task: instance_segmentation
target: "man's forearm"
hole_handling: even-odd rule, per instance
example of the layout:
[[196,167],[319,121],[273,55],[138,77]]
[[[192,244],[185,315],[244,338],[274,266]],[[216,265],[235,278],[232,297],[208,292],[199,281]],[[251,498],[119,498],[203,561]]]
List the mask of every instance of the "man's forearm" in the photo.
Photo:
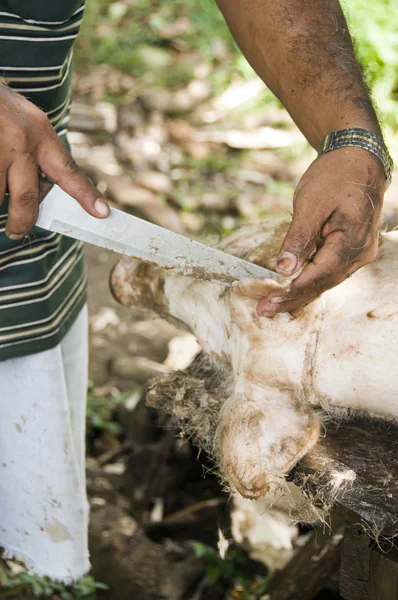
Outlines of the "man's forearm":
[[337,0],[217,0],[235,39],[250,63],[267,85],[281,101],[313,147],[318,150],[323,139],[330,131],[351,127],[362,127],[380,134],[378,121],[359,65],[356,58],[345,18]]

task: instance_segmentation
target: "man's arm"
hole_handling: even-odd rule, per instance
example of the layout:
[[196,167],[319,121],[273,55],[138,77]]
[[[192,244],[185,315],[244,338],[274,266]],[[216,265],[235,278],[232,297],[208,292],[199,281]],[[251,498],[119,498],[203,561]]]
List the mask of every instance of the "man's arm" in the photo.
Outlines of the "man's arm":
[[[312,146],[318,151],[325,136],[332,131],[352,127],[359,127],[380,134],[380,127],[359,64],[356,59],[346,21],[337,0],[217,0],[234,37],[248,60],[259,75],[281,101]],[[382,162],[362,148],[341,148],[317,158],[304,175],[297,187],[294,198],[294,219],[279,254],[278,269],[281,274],[290,275],[298,271],[315,250],[313,259],[294,282],[288,298],[266,298],[259,302],[258,312],[272,315],[276,312],[291,311],[305,305],[324,291],[336,285],[376,256],[381,206],[386,183]]]

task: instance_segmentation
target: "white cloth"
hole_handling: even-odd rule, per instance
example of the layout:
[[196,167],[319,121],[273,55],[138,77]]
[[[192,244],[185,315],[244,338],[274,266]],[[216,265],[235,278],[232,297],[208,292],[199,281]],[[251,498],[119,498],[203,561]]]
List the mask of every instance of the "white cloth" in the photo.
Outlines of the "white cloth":
[[85,422],[88,360],[87,343],[87,307],[84,307],[62,342],[53,349],[32,355],[0,362],[0,544],[5,550],[5,556],[22,556],[30,569],[37,573],[67,583],[74,581],[90,569],[87,539],[88,511],[85,480]]

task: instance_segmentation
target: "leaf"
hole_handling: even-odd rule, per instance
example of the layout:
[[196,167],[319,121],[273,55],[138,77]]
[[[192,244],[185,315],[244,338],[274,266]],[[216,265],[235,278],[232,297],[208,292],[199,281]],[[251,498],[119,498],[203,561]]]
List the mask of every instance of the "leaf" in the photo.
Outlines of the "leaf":
[[218,565],[209,565],[206,571],[206,577],[209,584],[210,585],[215,585],[220,579],[222,575],[222,571]]
[[208,556],[210,551],[213,551],[213,549],[206,545],[200,542],[193,540],[187,542],[187,546],[189,546],[194,552],[196,557],[198,558],[202,558],[206,556]]
[[41,596],[44,590],[40,580],[31,578],[31,585],[32,591],[34,596],[39,597]]
[[108,590],[110,589],[108,585],[104,583],[100,582],[95,582],[95,588],[98,590]]

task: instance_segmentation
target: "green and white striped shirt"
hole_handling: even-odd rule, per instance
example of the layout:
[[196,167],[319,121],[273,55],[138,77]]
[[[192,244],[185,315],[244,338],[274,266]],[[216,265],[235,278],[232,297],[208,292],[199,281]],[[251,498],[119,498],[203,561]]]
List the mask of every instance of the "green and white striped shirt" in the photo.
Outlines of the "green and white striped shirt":
[[[31,235],[22,241],[11,241],[4,234],[7,215],[7,199],[0,208],[0,360],[26,355],[48,349],[58,344],[73,322],[86,299],[86,277],[81,243],[40,229],[34,229]],[[78,34],[84,10],[84,0],[0,0],[0,74],[12,87],[46,112],[61,139],[67,144],[66,137],[70,106],[73,43]]]

